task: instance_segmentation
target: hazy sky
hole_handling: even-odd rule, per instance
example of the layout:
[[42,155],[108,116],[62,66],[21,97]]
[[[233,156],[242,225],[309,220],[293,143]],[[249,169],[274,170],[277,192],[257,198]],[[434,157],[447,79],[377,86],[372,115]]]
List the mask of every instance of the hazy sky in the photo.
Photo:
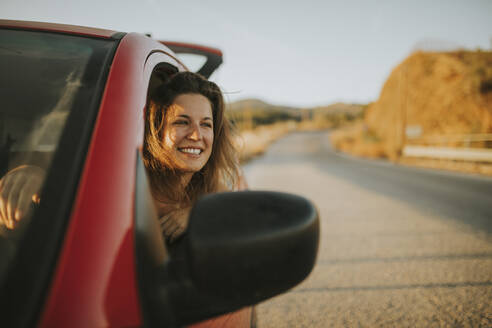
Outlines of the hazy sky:
[[254,97],[276,104],[306,107],[327,104],[337,101],[366,102],[376,100],[383,84],[393,68],[412,52],[418,44],[438,48],[457,46],[474,49],[478,47],[490,50],[492,42],[492,0],[374,0],[344,0],[340,1],[320,0],[284,1],[254,0],[243,1],[227,0],[175,0],[171,1],[153,0],[130,1],[120,0],[87,0],[83,1],[55,0],[38,1],[32,0],[0,0],[0,18],[42,21],[90,26],[129,32],[151,33],[155,38],[191,42],[219,47],[224,53],[224,64],[212,78],[223,88],[229,101],[245,98]]

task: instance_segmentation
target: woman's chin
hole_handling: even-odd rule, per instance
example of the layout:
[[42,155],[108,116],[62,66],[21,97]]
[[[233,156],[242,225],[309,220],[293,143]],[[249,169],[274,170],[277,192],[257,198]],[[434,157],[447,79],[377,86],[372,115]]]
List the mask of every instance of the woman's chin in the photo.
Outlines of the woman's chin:
[[183,173],[195,173],[199,171],[203,168],[204,165],[196,164],[187,164],[183,163],[183,165],[180,165],[179,170]]
[[181,171],[190,173],[194,173],[199,171],[203,168],[206,163],[206,162],[203,157],[202,159],[203,154],[198,156],[192,156],[185,154],[186,155],[180,154],[183,156],[180,156],[179,161],[179,167]]

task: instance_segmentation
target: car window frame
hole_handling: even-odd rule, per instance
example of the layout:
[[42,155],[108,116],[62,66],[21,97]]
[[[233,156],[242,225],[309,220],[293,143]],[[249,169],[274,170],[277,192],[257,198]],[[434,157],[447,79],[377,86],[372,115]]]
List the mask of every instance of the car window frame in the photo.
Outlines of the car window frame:
[[[77,92],[74,102],[78,106],[70,112],[60,138],[60,145],[54,154],[51,167],[48,171],[42,193],[50,192],[51,196],[49,200],[41,202],[32,220],[23,235],[15,258],[0,289],[0,306],[6,315],[2,319],[7,326],[18,327],[26,327],[35,326],[42,309],[56,265],[57,259],[61,249],[73,206],[89,146],[112,62],[119,44],[125,33],[118,33],[109,38],[105,38],[50,31],[41,31],[19,28],[4,28],[8,30],[22,30],[43,33],[66,35],[71,37],[98,40],[105,40],[112,43],[109,50],[92,56],[83,78],[95,81],[92,97],[84,97],[86,90],[82,89]],[[56,185],[60,180],[65,182],[62,188]],[[68,140],[69,147],[61,145]]]

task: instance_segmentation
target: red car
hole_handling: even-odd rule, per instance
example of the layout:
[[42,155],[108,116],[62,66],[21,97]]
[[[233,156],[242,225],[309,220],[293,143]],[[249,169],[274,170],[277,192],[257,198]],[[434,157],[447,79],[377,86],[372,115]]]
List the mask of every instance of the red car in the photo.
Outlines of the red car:
[[[0,225],[0,307],[1,327],[134,327],[145,326],[176,327],[198,322],[252,305],[285,291],[304,279],[313,268],[318,246],[318,215],[312,204],[304,198],[284,193],[251,191],[214,194],[200,199],[192,210],[188,232],[178,249],[171,251],[167,249],[160,231],[140,154],[143,141],[144,111],[148,92],[173,73],[187,69],[175,55],[180,52],[203,54],[208,59],[199,72],[208,77],[222,61],[222,54],[218,49],[168,42],[159,42],[145,35],[66,25],[0,20],[0,177],[17,167],[25,165],[42,167],[47,173],[42,183],[40,203],[33,201],[29,213],[14,230]],[[242,316],[243,324],[249,325],[249,316]]]

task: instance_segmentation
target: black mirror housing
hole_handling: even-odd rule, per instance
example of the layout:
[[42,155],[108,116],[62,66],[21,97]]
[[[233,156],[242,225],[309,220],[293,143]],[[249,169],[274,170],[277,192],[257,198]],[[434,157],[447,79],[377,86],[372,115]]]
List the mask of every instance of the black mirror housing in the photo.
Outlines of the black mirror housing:
[[257,303],[285,291],[305,279],[311,271],[315,262],[318,246],[319,225],[317,211],[308,200],[298,196],[276,192],[254,191],[246,191],[208,195],[198,202],[191,212],[188,245],[190,274],[197,289],[218,295],[222,298],[226,298],[240,306]]

